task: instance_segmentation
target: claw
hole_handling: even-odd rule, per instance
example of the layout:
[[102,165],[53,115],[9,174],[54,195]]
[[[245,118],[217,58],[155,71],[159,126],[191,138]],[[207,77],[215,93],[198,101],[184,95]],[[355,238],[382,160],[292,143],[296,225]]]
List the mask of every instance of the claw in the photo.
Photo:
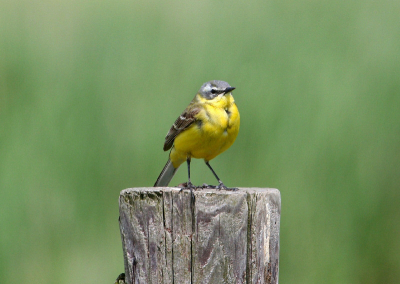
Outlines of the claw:
[[205,184],[207,183],[203,183],[202,188],[205,189],[215,189],[216,187],[216,186]]
[[229,188],[225,186],[221,181],[217,187],[216,185],[216,189],[219,190],[224,189],[222,190],[231,191],[236,191],[239,189],[237,188]]
[[239,190],[239,188],[226,188],[227,191],[235,191]]
[[227,190],[227,188],[221,181],[217,187],[216,185],[216,189],[218,190],[222,190],[221,189]]

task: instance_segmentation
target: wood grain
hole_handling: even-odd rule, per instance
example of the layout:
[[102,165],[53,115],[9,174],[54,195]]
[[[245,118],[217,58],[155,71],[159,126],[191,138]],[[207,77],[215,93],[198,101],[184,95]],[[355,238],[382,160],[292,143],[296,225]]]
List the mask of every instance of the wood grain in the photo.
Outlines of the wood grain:
[[209,189],[194,191],[193,197],[188,190],[181,191],[177,188],[134,188],[123,190],[120,195],[120,227],[125,267],[126,283],[268,283],[278,283],[279,257],[280,193],[277,189],[255,188],[242,188],[235,192]]

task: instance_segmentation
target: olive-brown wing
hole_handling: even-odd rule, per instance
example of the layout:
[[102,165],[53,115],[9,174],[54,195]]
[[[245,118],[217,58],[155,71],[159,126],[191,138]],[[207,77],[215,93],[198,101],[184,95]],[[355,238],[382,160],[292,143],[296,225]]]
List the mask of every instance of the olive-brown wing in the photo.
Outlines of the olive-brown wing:
[[194,108],[189,110],[185,110],[176,120],[170,129],[165,138],[165,141],[163,149],[165,151],[169,150],[172,146],[176,137],[182,132],[186,129],[196,120],[195,116],[200,112],[200,108]]

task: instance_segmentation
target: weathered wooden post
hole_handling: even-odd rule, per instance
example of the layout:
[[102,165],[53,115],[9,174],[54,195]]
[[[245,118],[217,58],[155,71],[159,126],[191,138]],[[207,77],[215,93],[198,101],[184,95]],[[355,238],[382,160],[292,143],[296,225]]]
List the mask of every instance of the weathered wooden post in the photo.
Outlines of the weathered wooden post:
[[120,195],[119,203],[120,209],[120,225],[125,267],[125,280],[126,284],[177,283],[215,284],[224,283],[278,283],[279,259],[279,235],[281,202],[280,193],[277,189],[261,188],[241,188],[235,192],[222,190],[206,189],[196,190],[192,196],[189,190],[180,191],[180,188],[135,188],[123,190]]

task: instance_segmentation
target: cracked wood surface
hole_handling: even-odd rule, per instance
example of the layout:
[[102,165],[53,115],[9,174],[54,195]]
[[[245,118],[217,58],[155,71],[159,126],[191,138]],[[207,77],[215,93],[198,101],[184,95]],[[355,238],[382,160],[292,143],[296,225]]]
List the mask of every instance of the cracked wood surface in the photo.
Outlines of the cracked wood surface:
[[196,190],[192,199],[189,190],[182,191],[178,188],[158,187],[125,189],[121,192],[119,201],[120,211],[120,227],[124,258],[126,283],[225,283],[278,283],[279,257],[280,194],[277,189],[259,188],[241,188],[236,192],[210,189]]

